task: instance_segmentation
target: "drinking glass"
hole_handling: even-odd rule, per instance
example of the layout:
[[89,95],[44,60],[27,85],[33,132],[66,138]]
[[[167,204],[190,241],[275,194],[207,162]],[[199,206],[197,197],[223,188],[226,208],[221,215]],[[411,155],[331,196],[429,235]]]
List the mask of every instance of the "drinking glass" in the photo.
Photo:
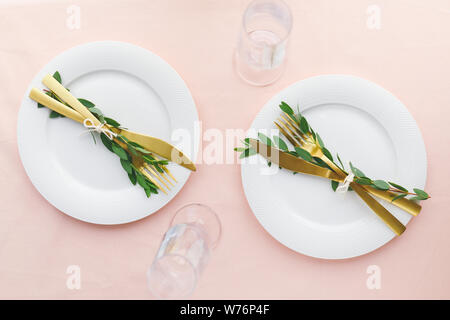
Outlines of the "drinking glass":
[[153,295],[157,298],[162,299],[178,299],[187,297],[194,291],[199,277],[204,269],[209,260],[212,249],[216,247],[221,235],[221,224],[219,219],[215,212],[210,208],[201,204],[190,204],[179,209],[172,220],[171,224],[162,241],[160,247],[152,264],[147,274],[148,286]]
[[276,81],[284,71],[285,63],[286,46],[292,26],[292,16],[289,7],[281,0],[254,0],[248,6],[244,14],[237,48],[235,54],[235,65],[237,72],[242,79],[253,85],[262,86],[270,84]]

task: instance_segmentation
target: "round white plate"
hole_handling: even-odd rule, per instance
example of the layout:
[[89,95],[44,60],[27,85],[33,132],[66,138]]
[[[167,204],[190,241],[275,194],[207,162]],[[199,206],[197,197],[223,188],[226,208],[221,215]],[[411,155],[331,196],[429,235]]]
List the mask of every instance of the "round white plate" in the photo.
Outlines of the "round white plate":
[[[269,135],[275,128],[273,121],[280,115],[279,102],[285,101],[296,109],[297,105],[310,124],[321,136],[326,146],[335,156],[337,151],[347,168],[349,160],[369,177],[396,182],[408,188],[423,188],[426,180],[426,155],[424,143],[416,123],[404,105],[390,93],[372,82],[348,75],[325,75],[311,78],[295,83],[272,98],[263,108],[253,122],[251,128],[258,130],[266,130]],[[309,256],[328,259],[343,259],[357,256],[373,251],[391,240],[396,235],[352,192],[342,195],[333,192],[329,181],[321,178],[299,174],[295,175],[287,170],[271,171],[267,172],[267,163],[258,155],[254,161],[251,156],[241,165],[242,181],[247,199],[256,217],[263,226],[274,238],[291,249]],[[409,214],[386,202],[380,200],[382,204],[405,225],[412,218]],[[256,138],[256,133],[251,130],[250,135]]]
[[198,116],[193,99],[185,83],[173,68],[162,59],[148,50],[127,43],[107,41],[83,44],[60,54],[44,67],[32,81],[23,99],[18,120],[18,148],[25,170],[36,188],[50,203],[63,212],[75,218],[88,222],[100,224],[120,224],[134,221],[150,215],[168,203],[180,190],[190,175],[190,170],[170,163],[169,168],[178,182],[168,195],[161,193],[147,198],[143,189],[132,185],[121,165],[117,156],[107,150],[98,138],[96,145],[83,126],[69,119],[50,119],[48,109],[38,109],[28,95],[32,87],[44,88],[40,81],[47,74],[52,74],[58,70],[61,74],[63,83],[76,97],[88,99],[101,109],[105,115],[114,118],[130,130],[160,138],[177,146],[194,161],[197,153],[198,143],[184,139],[172,142],[172,133],[178,129],[190,138],[195,137],[194,129]]

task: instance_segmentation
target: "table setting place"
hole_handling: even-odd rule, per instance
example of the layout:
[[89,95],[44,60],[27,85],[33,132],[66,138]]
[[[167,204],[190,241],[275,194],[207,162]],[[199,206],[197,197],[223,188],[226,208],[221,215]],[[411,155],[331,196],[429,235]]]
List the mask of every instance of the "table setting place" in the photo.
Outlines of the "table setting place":
[[[372,252],[406,232],[408,222],[422,212],[422,201],[434,201],[426,190],[427,164],[425,144],[416,121],[403,103],[390,92],[374,82],[348,74],[324,74],[298,80],[274,95],[260,108],[243,138],[231,151],[239,160],[243,194],[256,220],[275,241],[290,249],[290,254],[307,256],[319,261],[355,258]],[[82,44],[66,50],[47,63],[29,84],[19,111],[17,129],[18,150],[26,174],[41,196],[62,213],[83,222],[103,226],[128,224],[149,217],[172,201],[186,184],[188,177],[197,175],[203,169],[197,165],[200,138],[195,132],[197,123],[201,121],[193,95],[185,82],[170,64],[156,54],[142,47],[120,41],[96,41]],[[191,297],[222,238],[222,222],[214,206],[192,201],[183,204],[173,215],[151,263],[142,277],[152,297],[159,299],[177,299]],[[294,14],[282,0],[255,0],[250,2],[244,13],[230,67],[245,85],[263,90],[281,78],[289,63],[286,58]]]

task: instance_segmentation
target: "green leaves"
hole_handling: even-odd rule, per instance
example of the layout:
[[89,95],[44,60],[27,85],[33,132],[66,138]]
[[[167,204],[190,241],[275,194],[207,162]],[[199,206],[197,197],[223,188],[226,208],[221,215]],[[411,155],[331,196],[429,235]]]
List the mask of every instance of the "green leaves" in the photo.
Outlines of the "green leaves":
[[263,143],[269,146],[273,145],[272,144],[271,140],[267,136],[262,133],[259,132],[258,135],[259,140]]
[[162,169],[158,166],[167,165],[168,163],[168,161],[166,160],[157,160],[153,157],[150,155],[144,155],[142,156],[144,160],[144,161],[154,166],[158,169],[161,169],[160,173],[161,171],[162,173]]
[[284,151],[288,151],[288,147],[286,143],[278,136],[274,136],[273,138],[273,142],[272,144],[272,140],[264,134],[260,132],[259,131],[258,136],[259,140],[263,143],[269,146],[273,146],[273,145],[277,147],[281,150]]
[[[257,153],[250,145],[250,139],[248,138],[246,138],[242,141],[245,147],[240,147],[233,149],[236,151],[241,153],[239,157],[239,159],[243,159],[251,156],[256,154]],[[269,144],[271,140],[265,136],[268,140],[269,139]]]
[[302,116],[300,119],[299,126],[302,133],[307,134],[310,132],[310,128],[308,123],[305,117]]
[[274,142],[277,147],[281,150],[286,152],[288,151],[288,147],[286,143],[278,136],[274,136],[273,139]]
[[353,180],[359,184],[364,185],[372,185],[373,181],[369,178],[365,177],[358,178],[360,177],[357,177]]
[[338,154],[336,154],[338,160],[341,166],[341,169],[344,170],[345,170],[345,168],[342,161],[341,160]]
[[53,78],[55,79],[61,84],[62,82],[60,73],[57,71],[53,74]]
[[64,116],[55,111],[52,110],[49,115],[50,118],[55,118],[64,117]]
[[405,188],[397,184],[392,182],[388,182],[390,185],[399,190],[406,192],[407,192],[409,191]]
[[136,155],[138,151],[139,152],[140,152],[147,155],[151,153],[151,152],[147,150],[139,144],[135,142],[130,141],[123,136],[121,136],[121,137],[127,145],[127,146],[132,153]]
[[121,158],[120,159],[121,164],[124,169],[128,174],[132,174],[133,172],[132,166],[130,161],[129,160],[125,160]]
[[148,188],[146,180],[143,175],[139,174],[137,174],[137,182],[141,187],[145,189]]
[[328,149],[327,150],[324,146],[322,149],[323,154],[330,160],[333,161],[333,158],[331,154]]
[[134,174],[134,169],[132,173],[133,174],[128,174],[129,179],[133,185],[136,185],[137,179],[135,172]]
[[[144,154],[151,154],[151,152],[141,147],[135,147],[137,146],[133,147],[136,148],[134,149]],[[129,143],[128,145],[130,145]]]
[[115,154],[119,156],[119,158],[124,160],[128,160],[128,156],[127,152],[116,143],[114,142],[112,142],[112,150]]
[[391,202],[393,202],[399,199],[403,198],[407,196],[407,194],[400,194],[398,195],[393,198],[392,198]]
[[298,147],[295,147],[295,149],[297,156],[305,160],[306,161],[311,162],[313,158],[311,154],[306,150]]
[[318,143],[321,148],[324,148],[324,144],[323,141],[318,133],[316,133],[315,136]]
[[90,101],[85,99],[80,98],[78,99],[80,103],[84,105],[84,106],[88,108],[92,108],[95,107],[95,104],[91,102]]
[[292,108],[285,102],[283,100],[279,106],[281,110],[289,115],[293,115],[294,114],[294,110],[293,112]]
[[126,162],[121,161],[122,165],[123,166],[125,170],[131,169],[131,173],[127,173],[130,181],[133,185],[136,185],[136,183],[143,188],[145,192],[147,197],[150,197],[152,193],[157,194],[158,194],[158,189],[154,183],[152,182],[138,170],[137,169],[132,163],[129,163],[130,167]]
[[105,120],[103,114],[101,110],[95,107],[91,107],[93,108],[89,108],[89,110],[101,123],[105,123]]
[[105,120],[107,124],[111,126],[111,127],[118,128],[120,127],[120,123],[113,119],[108,117],[104,117]]
[[112,148],[112,141],[103,133],[101,133],[100,136],[101,140],[104,145],[109,151],[114,152]]
[[420,189],[414,188],[413,190],[416,194],[416,196],[411,198],[411,200],[426,200],[431,197],[424,191]]
[[353,173],[356,177],[366,177],[364,173],[360,170],[352,165],[351,161],[349,164],[351,169]]
[[334,192],[335,192],[337,188],[339,185],[339,183],[337,181],[331,180],[331,185]]
[[[114,127],[117,127],[107,122],[105,117],[100,109],[96,108],[94,103],[86,99],[80,98],[78,100],[83,106],[87,107],[92,114],[102,123],[107,123]],[[108,118],[111,123],[118,124],[118,122],[110,118]]]
[[136,176],[137,182],[145,191],[147,197],[150,197],[151,193],[158,193],[156,186],[149,180],[146,178],[141,174],[137,172],[136,171]]
[[322,160],[323,159],[317,157],[313,157],[314,162],[321,167],[326,168],[331,170],[331,169],[326,162]]
[[[315,131],[310,127],[310,129],[311,135],[314,141],[317,141],[317,139]],[[323,141],[322,142],[323,144]]]
[[375,181],[374,180],[372,184],[376,189],[383,190],[389,190],[389,184],[386,182],[382,180],[376,180]]
[[246,148],[241,154],[239,158],[242,159],[256,154],[258,152],[252,148]]

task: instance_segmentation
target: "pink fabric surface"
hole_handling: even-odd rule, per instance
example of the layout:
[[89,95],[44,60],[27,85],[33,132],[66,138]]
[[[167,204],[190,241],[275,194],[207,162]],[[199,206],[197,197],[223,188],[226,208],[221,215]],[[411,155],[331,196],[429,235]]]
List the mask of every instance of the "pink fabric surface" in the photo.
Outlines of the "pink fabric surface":
[[[390,0],[357,0],[331,1],[286,0],[293,10],[294,24],[290,40],[288,67],[282,78],[272,86],[261,88],[249,86],[239,79],[232,69],[232,56],[242,16],[248,0],[126,0],[72,1],[0,1],[0,106],[2,113],[0,122],[0,298],[115,299],[152,299],[147,289],[145,275],[174,212],[185,203],[199,202],[212,206],[223,222],[223,236],[192,297],[196,299],[237,298],[274,299],[351,298],[374,299],[450,298],[450,209],[450,132],[449,128],[450,110],[450,1]],[[181,192],[167,206],[148,218],[126,225],[105,227],[80,222],[65,215],[50,205],[31,184],[19,159],[16,137],[18,111],[27,86],[40,68],[62,51],[79,44],[97,40],[116,40],[129,42],[151,50],[171,64],[186,81],[194,97],[204,129],[247,129],[259,110],[270,97],[293,82],[319,74],[340,73],[356,75],[379,84],[396,95],[409,109],[421,129],[427,150],[428,176],[426,188],[432,195],[432,199],[423,203],[423,212],[411,221],[405,234],[370,254],[349,260],[337,261],[317,260],[291,251],[272,238],[259,224],[249,208],[242,189],[239,165],[200,165]],[[73,3],[81,7],[81,29],[70,30],[66,27],[67,7]],[[79,265],[81,269],[81,290],[69,290],[66,286],[68,265]],[[378,265],[381,270],[381,290],[369,290],[366,285],[368,265]],[[381,8],[381,28],[373,31],[366,26],[367,7],[374,4]]]

